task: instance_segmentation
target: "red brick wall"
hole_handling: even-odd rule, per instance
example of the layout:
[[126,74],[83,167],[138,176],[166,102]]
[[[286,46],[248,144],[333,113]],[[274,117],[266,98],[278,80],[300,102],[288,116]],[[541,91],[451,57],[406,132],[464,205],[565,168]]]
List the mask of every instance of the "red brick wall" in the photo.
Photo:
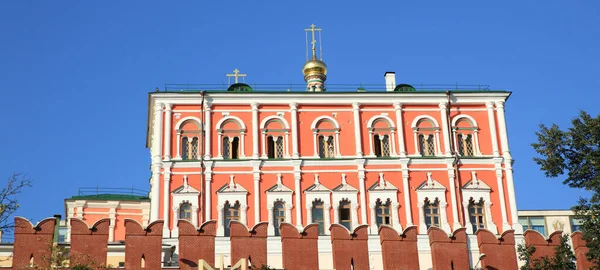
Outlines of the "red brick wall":
[[435,227],[431,227],[428,232],[432,256],[433,269],[470,269],[469,256],[467,242],[466,229],[464,228],[457,229],[453,234],[452,238],[443,230]]
[[403,270],[420,269],[419,266],[417,240],[418,231],[416,226],[412,226],[405,229],[405,231],[401,234],[391,227],[382,224],[379,229],[380,242],[382,249],[383,264],[385,270]]
[[551,234],[547,241],[539,232],[532,230],[528,230],[523,233],[525,240],[527,246],[531,245],[535,246],[536,250],[532,256],[532,259],[540,259],[546,256],[550,257],[554,257],[557,245],[560,245],[561,235],[562,237],[562,231],[557,231]]
[[484,229],[479,229],[476,233],[477,240],[480,253],[487,255],[479,264],[485,269],[518,269],[518,266],[516,254],[514,234],[514,230],[509,230],[505,232],[498,238],[496,235],[489,231]]
[[332,246],[333,260],[334,269],[369,269],[368,238],[368,225],[362,225],[355,228],[353,232],[348,231],[344,226],[337,224],[332,224],[330,227]]
[[589,250],[586,246],[586,241],[582,239],[582,235],[583,236],[581,232],[576,232],[571,235],[573,246],[575,252],[577,265],[578,269],[589,269],[591,268],[595,265],[587,259],[586,254]]
[[282,223],[280,227],[282,246],[282,258],[283,266],[286,270],[307,269],[318,269],[318,237],[319,233],[317,224],[311,224],[305,227],[303,231],[300,233],[294,225],[287,223]]
[[85,265],[89,265],[97,267],[105,266],[107,258],[107,248],[110,220],[109,218],[98,220],[90,229],[87,223],[79,219],[70,219],[71,229],[70,266],[74,266],[80,264]]
[[199,259],[204,259],[209,265],[214,267],[215,251],[216,221],[212,220],[204,223],[197,229],[193,224],[186,220],[179,220],[177,225],[179,233],[178,239],[179,241],[179,265],[180,269],[197,269],[197,264]]
[[43,268],[48,268],[48,261],[42,258],[50,258],[50,248],[52,243],[56,221],[56,218],[48,218],[41,221],[34,227],[31,222],[24,218],[19,217],[15,217],[14,244],[12,263],[13,263],[13,269],[17,269],[24,268],[29,266],[31,257],[33,257],[34,264]]
[[126,231],[125,240],[125,269],[142,269],[141,266],[142,256],[145,260],[145,269],[161,269],[161,255],[162,235],[163,225],[164,221],[160,220],[151,223],[144,229],[137,221],[130,219],[125,219],[124,223]]
[[253,266],[261,267],[263,265],[267,265],[267,252],[266,241],[268,225],[268,222],[263,222],[256,224],[250,231],[244,224],[235,221],[231,221],[230,226],[231,256],[231,263],[234,264],[238,261],[243,258],[249,259]]

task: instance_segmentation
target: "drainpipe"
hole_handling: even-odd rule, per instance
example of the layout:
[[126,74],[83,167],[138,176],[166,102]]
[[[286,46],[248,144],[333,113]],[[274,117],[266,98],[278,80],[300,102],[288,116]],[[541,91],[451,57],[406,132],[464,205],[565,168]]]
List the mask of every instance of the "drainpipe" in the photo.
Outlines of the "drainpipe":
[[199,201],[201,213],[201,215],[197,215],[200,220],[199,224],[202,224],[203,218],[207,207],[204,202],[205,200],[205,192],[204,185],[205,187],[204,179],[205,181],[204,172],[205,168],[204,163],[205,143],[205,113],[204,105],[205,95],[205,91],[203,90],[200,92],[201,96],[201,123],[200,127],[201,131],[201,139],[198,147],[202,149],[199,154],[200,156],[200,193],[201,197]]
[[[455,186],[457,198],[457,213],[459,217],[459,222],[463,227],[465,223],[465,217],[462,212],[463,207],[462,206],[462,195],[461,190],[462,192],[461,178],[459,172],[458,164],[460,163],[460,159],[459,155],[455,151],[454,139],[450,137],[450,152],[454,159],[453,163],[453,167],[455,175]],[[446,114],[448,127],[446,127],[449,132],[449,136],[453,136],[452,133],[451,114],[450,116],[451,110],[451,91],[447,90],[446,93],[448,106],[446,107],[447,112]]]

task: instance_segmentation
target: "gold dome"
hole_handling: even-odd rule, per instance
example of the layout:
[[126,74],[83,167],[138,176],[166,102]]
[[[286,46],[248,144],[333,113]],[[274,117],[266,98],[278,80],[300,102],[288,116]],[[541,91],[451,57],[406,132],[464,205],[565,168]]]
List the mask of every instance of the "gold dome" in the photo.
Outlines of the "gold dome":
[[327,66],[324,62],[319,60],[315,58],[314,58],[306,62],[306,63],[303,68],[303,72],[304,76],[311,75],[320,75],[318,74],[326,75],[327,73]]

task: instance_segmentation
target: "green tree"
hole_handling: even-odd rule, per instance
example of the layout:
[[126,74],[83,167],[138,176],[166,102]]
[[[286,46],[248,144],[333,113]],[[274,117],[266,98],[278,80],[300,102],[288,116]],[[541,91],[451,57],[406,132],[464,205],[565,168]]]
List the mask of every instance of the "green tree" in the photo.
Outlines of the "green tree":
[[562,235],[560,245],[556,247],[555,255],[552,257],[545,256],[541,258],[534,258],[533,256],[537,249],[532,245],[527,246],[523,244],[519,244],[517,248],[518,256],[519,260],[527,262],[519,269],[524,270],[540,270],[544,269],[553,270],[576,270],[575,256],[569,244],[569,235]]
[[563,183],[573,188],[583,189],[591,193],[589,198],[580,198],[579,204],[573,208],[577,217],[583,221],[581,228],[583,235],[583,239],[587,241],[587,246],[590,250],[587,254],[588,259],[600,266],[600,115],[592,118],[586,111],[581,111],[579,116],[571,121],[572,127],[562,130],[555,124],[549,127],[542,124],[536,133],[538,141],[531,145],[540,156],[533,159],[550,178],[565,177]]

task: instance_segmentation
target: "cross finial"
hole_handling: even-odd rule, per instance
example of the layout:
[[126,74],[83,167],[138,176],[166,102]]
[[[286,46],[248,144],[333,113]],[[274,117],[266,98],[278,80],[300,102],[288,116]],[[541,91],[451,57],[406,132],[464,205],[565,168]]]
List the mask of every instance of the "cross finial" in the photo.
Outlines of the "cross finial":
[[230,77],[234,77],[235,79],[235,83],[238,83],[239,81],[239,77],[245,77],[248,75],[246,74],[242,74],[238,72],[241,72],[237,68],[233,70],[233,74],[226,74],[226,76],[230,78]]
[[307,32],[311,31],[312,41],[311,39],[312,51],[312,58],[315,59],[316,59],[316,42],[315,32],[323,30],[319,28],[316,28],[315,24],[311,24],[310,28],[304,30]]

